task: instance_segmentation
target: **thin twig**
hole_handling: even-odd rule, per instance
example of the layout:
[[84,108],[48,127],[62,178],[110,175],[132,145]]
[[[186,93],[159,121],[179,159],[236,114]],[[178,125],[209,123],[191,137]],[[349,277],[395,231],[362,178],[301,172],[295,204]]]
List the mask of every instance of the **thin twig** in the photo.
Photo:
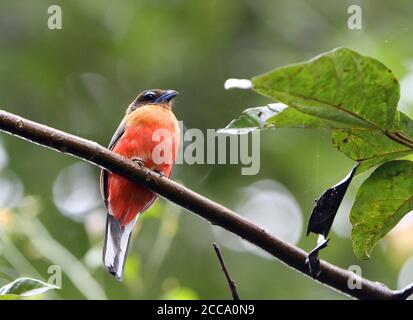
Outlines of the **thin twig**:
[[217,256],[223,272],[227,281],[233,300],[240,300],[237,290],[236,286],[235,281],[233,281],[229,273],[224,261],[222,254],[218,245],[214,242],[213,247]]
[[[0,130],[13,134],[19,137],[66,154],[70,154],[128,179],[133,182],[144,186],[161,196],[219,226],[233,233],[254,244],[297,271],[310,276],[308,268],[305,262],[307,255],[305,251],[278,238],[268,233],[262,228],[229,209],[171,180],[157,174],[145,168],[140,167],[132,161],[119,155],[96,143],[40,124],[23,118],[5,111],[0,110]],[[320,273],[315,280],[355,298],[362,299],[402,299],[404,296],[382,284],[360,277],[361,290],[348,285],[348,281],[354,277],[354,273],[336,266],[324,261],[320,260]]]

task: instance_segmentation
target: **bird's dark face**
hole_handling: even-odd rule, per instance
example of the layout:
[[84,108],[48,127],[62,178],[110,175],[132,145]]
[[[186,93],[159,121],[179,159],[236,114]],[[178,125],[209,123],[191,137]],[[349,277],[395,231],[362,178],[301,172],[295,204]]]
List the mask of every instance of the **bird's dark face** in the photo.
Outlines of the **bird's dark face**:
[[173,90],[168,90],[153,89],[149,90],[146,90],[140,93],[134,101],[132,102],[127,111],[127,113],[131,112],[140,107],[144,105],[151,104],[160,104],[168,108],[171,108],[171,103],[173,98],[177,97],[178,92]]

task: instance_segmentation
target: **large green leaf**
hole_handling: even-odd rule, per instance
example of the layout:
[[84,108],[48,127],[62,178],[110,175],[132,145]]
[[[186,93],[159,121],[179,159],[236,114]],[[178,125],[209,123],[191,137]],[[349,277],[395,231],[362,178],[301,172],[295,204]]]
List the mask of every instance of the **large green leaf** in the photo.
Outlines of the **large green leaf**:
[[333,140],[339,150],[352,159],[361,163],[356,173],[360,173],[381,163],[403,157],[411,153],[413,150],[405,146],[391,140],[380,131],[374,130],[351,129],[349,130],[335,130],[333,133]]
[[348,128],[348,125],[338,122],[324,119],[313,116],[303,113],[292,107],[287,107],[277,114],[275,114],[266,120],[267,126],[278,128],[308,128],[329,129],[344,128]]
[[407,115],[402,112],[399,112],[399,128],[398,132],[405,136],[406,137],[411,140],[413,140],[413,120],[407,116]]
[[[354,129],[342,129],[333,131],[333,141],[336,145],[338,149],[352,159],[360,163],[356,173],[360,173],[379,164],[403,157],[413,152],[412,149],[391,139],[383,132],[379,130],[364,128],[356,128]],[[407,137],[411,136],[413,132],[413,121],[404,114],[399,111],[400,123],[400,132],[404,134]]]
[[364,183],[360,187],[350,214],[350,220],[353,226],[352,234],[353,248],[356,255],[360,258],[365,259],[369,258],[372,250],[379,240],[385,236],[402,218],[402,217],[413,209],[413,162],[404,160],[388,162],[378,167]]
[[57,289],[57,287],[39,280],[28,278],[20,278],[0,288],[0,298],[10,299],[14,296],[30,296],[40,294],[45,292],[51,289]]
[[339,48],[319,56],[306,62],[279,68],[262,75],[252,78],[253,89],[264,95],[275,99],[308,114],[324,119],[336,121],[360,128],[372,128],[386,130],[395,130],[398,125],[397,103],[399,99],[399,84],[392,72],[380,62],[372,58],[361,55],[349,49]]

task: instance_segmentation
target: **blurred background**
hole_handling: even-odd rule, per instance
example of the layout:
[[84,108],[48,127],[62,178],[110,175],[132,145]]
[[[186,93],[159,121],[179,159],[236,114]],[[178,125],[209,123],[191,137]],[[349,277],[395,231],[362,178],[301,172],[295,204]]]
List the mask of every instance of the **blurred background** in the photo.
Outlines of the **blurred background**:
[[[394,71],[403,86],[400,109],[412,115],[413,97],[413,1],[258,1],[238,0],[183,1],[87,0],[59,1],[3,0],[0,5],[0,108],[28,118],[107,145],[127,106],[141,90],[155,87],[179,90],[175,113],[187,128],[222,128],[245,108],[266,104],[270,101],[252,92],[238,90],[224,91],[223,84],[228,77],[248,78],[279,66],[304,60],[339,46],[348,47],[379,59]],[[212,247],[213,240],[220,245],[228,267],[237,285],[241,299],[346,299],[346,297],[301,275],[235,236],[170,203],[160,200],[143,216],[135,233],[122,284],[103,271],[101,254],[106,213],[99,192],[98,168],[74,158],[45,149],[5,134],[0,134],[0,286],[22,276],[47,280],[51,275],[50,265],[59,265],[62,271],[62,289],[46,293],[41,298],[54,299],[217,299],[231,298]],[[341,180],[354,164],[331,145],[329,131],[283,129],[261,132],[261,168],[258,175],[242,177],[240,165],[176,165],[172,178],[239,212],[281,238],[308,250],[315,246],[316,236],[305,237],[305,227],[315,199],[327,188]],[[348,214],[358,185],[365,179],[365,175],[354,180],[334,224],[329,248],[321,252],[321,257],[344,268],[360,265],[364,276],[396,288],[413,281],[413,219],[408,215],[377,248],[369,261],[359,261],[352,252]],[[48,30],[48,7],[53,4],[62,6],[63,30]],[[362,31],[347,28],[348,8],[352,3],[362,6]]]

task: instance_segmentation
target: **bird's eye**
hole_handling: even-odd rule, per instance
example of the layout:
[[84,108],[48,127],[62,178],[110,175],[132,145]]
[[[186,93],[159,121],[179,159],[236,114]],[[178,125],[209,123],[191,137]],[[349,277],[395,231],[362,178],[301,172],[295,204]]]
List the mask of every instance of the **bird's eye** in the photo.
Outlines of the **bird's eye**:
[[156,93],[151,91],[149,92],[147,92],[143,94],[142,98],[145,100],[152,100],[156,98]]

